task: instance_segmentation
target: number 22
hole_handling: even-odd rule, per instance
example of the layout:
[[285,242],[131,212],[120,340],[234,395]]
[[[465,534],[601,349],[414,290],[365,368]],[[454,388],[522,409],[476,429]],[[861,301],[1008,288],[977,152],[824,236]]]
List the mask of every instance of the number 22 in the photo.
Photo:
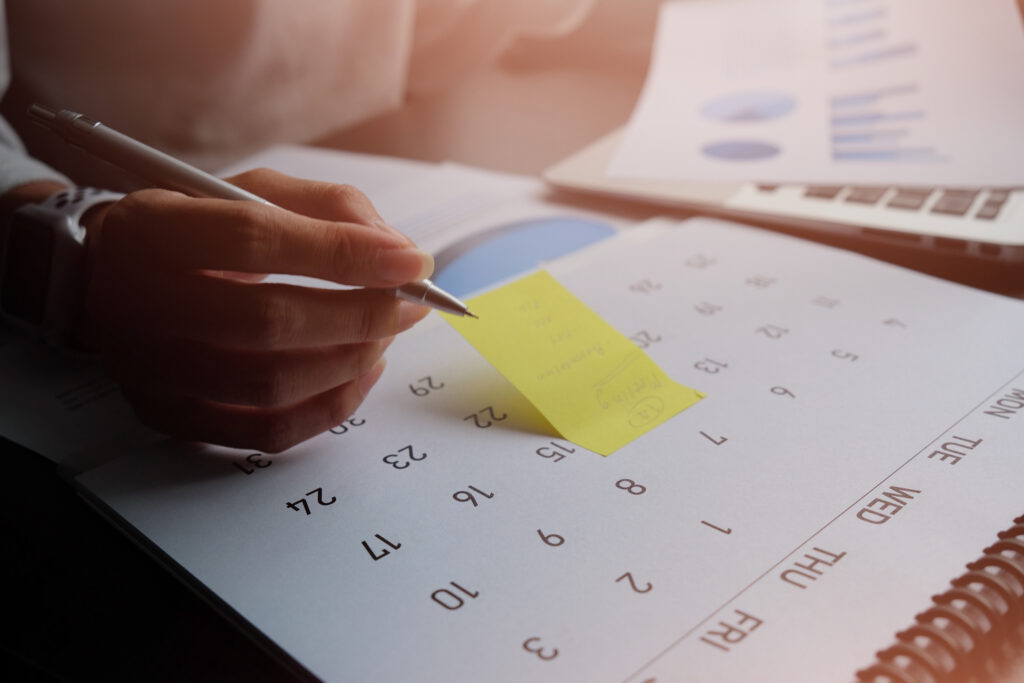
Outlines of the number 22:
[[[496,415],[492,405],[479,410],[475,413],[465,417],[464,420],[472,420],[477,428],[486,428],[491,426],[493,422],[505,420],[508,414],[503,413],[500,417]],[[480,420],[482,415],[485,416],[483,421]]]

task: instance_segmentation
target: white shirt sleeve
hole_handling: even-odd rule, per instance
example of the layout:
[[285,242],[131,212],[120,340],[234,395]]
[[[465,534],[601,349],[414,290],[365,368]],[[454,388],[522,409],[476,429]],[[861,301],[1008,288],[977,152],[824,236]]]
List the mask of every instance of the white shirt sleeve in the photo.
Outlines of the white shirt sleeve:
[[9,9],[12,66],[20,87],[25,87],[35,101],[79,111],[209,170],[274,143],[310,141],[399,107],[408,93],[443,87],[507,49],[519,37],[566,33],[579,23],[595,0],[250,0],[101,0],[68,2],[34,1],[13,3]]
[[[5,194],[10,189],[35,180],[53,180],[58,182],[69,183],[67,179],[56,171],[28,156],[18,136],[5,119],[0,116],[0,195]],[[10,78],[10,74],[4,1],[0,0],[0,97],[6,91]]]
[[518,39],[554,37],[565,35],[580,25],[596,0],[418,0],[411,62],[409,66],[409,92],[420,92],[438,89],[458,80],[477,67],[501,55]]

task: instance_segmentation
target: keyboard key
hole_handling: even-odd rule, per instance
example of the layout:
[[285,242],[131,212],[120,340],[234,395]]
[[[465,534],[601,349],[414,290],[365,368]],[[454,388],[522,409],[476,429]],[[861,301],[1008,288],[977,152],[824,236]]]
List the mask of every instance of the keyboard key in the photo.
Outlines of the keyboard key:
[[806,190],[804,196],[807,197],[825,199],[833,199],[842,191],[843,187],[841,186],[809,186]]
[[917,210],[921,208],[933,191],[931,188],[898,188],[896,193],[891,200],[887,203],[887,207],[909,210]]
[[849,202],[867,204],[873,204],[877,203],[889,188],[883,187],[854,187],[847,196],[845,201]]
[[992,220],[997,218],[1002,208],[1005,204],[1009,196],[1009,191],[1005,190],[992,190],[989,194],[985,201],[975,215],[977,219]]
[[997,218],[1004,204],[999,202],[986,201],[980,208],[976,214],[975,217],[979,219],[989,220],[993,220]]
[[980,191],[974,190],[947,189],[931,209],[932,213],[960,216],[965,215]]

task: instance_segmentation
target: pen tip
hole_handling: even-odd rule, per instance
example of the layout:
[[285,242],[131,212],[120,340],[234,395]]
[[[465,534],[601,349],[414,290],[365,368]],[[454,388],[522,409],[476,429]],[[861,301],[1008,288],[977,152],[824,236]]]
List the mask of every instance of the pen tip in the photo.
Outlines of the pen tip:
[[479,316],[476,315],[467,309],[465,314],[475,319],[479,319]]

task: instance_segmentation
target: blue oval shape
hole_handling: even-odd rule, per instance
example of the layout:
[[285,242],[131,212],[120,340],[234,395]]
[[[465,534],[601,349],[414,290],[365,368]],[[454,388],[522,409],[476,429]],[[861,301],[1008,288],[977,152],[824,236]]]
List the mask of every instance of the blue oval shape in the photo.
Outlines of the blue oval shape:
[[785,116],[796,108],[796,99],[787,93],[770,91],[751,91],[728,94],[718,97],[704,104],[700,111],[703,116],[712,120],[730,123],[747,123],[771,120]]
[[606,223],[576,216],[550,216],[511,222],[467,237],[445,248],[435,255],[435,271],[432,282],[458,297],[463,297],[529,270],[544,261],[552,260],[614,235],[617,229]]

